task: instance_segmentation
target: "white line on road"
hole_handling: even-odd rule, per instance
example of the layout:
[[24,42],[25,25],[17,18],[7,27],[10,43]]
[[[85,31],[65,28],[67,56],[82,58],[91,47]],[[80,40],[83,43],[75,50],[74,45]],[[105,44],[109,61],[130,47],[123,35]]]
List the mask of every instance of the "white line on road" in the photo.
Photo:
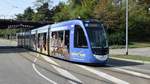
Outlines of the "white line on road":
[[76,65],[86,70],[90,71],[90,72],[95,74],[108,80],[112,81],[113,83],[120,84],[130,84],[127,82],[112,76],[100,71],[98,71],[92,68],[81,65]]
[[[50,65],[55,69],[62,75],[72,80],[69,80],[69,82],[73,84],[78,84],[73,81],[70,81],[73,80],[74,80],[79,83],[82,83],[82,81],[77,78],[69,72],[68,71],[61,68],[57,67],[58,66],[60,66],[60,65],[48,57],[43,55],[41,56],[47,61],[53,64],[54,64],[54,65]],[[56,65],[58,65],[56,67],[55,64]]]
[[[32,63],[32,66],[35,72],[40,76],[46,80],[53,84],[58,84],[56,82],[50,79],[42,74],[37,70],[35,66],[35,61],[36,63],[37,59],[36,57],[34,60],[34,63]],[[38,57],[38,56],[37,55],[37,57]]]
[[[129,74],[140,77],[150,79],[150,76],[145,74],[134,71],[129,70],[121,68],[111,68],[117,71],[119,71]],[[108,66],[112,66],[114,65],[110,65]]]
[[[76,81],[80,83],[81,83],[81,81],[72,75],[72,74],[65,70],[60,68],[53,65],[51,66],[56,69],[60,74],[68,78],[72,78],[71,79]],[[72,81],[69,80],[70,83],[73,84],[79,84]]]
[[136,67],[132,67],[126,66],[128,67],[122,67],[120,68],[126,69],[130,69],[130,70],[139,72],[150,73],[150,70],[143,69]]
[[55,65],[60,66],[60,65],[48,57],[43,55],[41,55],[46,61],[50,63]]
[[133,75],[144,78],[150,79],[150,76],[148,75],[137,72],[128,70],[123,69],[119,68],[112,68],[118,71],[120,71]]

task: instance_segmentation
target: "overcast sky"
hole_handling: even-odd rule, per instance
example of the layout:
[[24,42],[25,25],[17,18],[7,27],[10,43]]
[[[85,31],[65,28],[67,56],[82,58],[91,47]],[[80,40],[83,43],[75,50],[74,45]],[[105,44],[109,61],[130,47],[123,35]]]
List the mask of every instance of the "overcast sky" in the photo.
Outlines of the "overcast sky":
[[[0,0],[0,18],[4,18],[5,15],[5,18],[13,18],[16,14],[20,13],[24,13],[23,12],[26,8],[30,6],[31,7],[33,8],[34,6],[34,4],[36,0]],[[66,0],[51,0],[53,1],[53,5],[57,5],[60,1],[68,1]]]

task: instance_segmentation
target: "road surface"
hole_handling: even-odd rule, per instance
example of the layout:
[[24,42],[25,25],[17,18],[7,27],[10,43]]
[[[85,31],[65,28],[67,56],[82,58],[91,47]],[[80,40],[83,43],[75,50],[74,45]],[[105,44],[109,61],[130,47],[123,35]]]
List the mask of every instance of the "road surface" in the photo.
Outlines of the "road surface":
[[2,40],[1,38],[0,43],[2,45],[0,48],[0,84],[150,84],[150,73],[149,68],[150,70],[150,65],[148,64],[146,65],[138,63],[122,61],[110,59],[107,65],[105,66],[98,66],[100,65],[95,66],[79,64],[69,62],[61,60],[51,57],[49,57],[33,52],[27,50],[22,48],[12,47],[7,47],[9,46],[13,46],[13,45],[6,42],[8,40]]

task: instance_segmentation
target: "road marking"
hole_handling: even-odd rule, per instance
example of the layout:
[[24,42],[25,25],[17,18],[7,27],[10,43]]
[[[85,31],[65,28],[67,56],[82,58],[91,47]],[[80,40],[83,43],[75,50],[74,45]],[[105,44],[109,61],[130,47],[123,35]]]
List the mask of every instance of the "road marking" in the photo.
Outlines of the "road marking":
[[48,57],[43,55],[41,55],[44,59],[50,63],[51,63],[55,65],[60,66],[60,65]]
[[[68,71],[61,68],[57,67],[58,66],[62,66],[60,65],[56,62],[49,58],[49,57],[42,55],[43,58],[47,61],[53,64],[54,64],[54,65],[50,65],[55,69],[62,75],[72,80],[69,80],[70,83],[75,84],[81,84],[83,82],[77,78],[69,72]],[[55,64],[56,65],[57,65],[56,67]],[[76,82],[78,83],[75,83]]]
[[133,75],[144,78],[150,79],[150,76],[148,75],[137,72],[124,69],[118,68],[113,68],[113,69],[127,73]]
[[111,81],[117,84],[130,84],[127,82],[112,76],[100,71],[98,71],[92,68],[81,65],[76,65],[78,66],[93,73],[99,76]]
[[[112,68],[112,69],[123,72],[136,76],[144,78],[150,79],[150,76],[145,74],[134,71],[129,70],[121,68]],[[107,65],[110,66],[114,66],[112,65]]]
[[[58,84],[56,82],[50,79],[39,72],[35,66],[35,61],[36,63],[37,59],[37,58],[34,59],[34,63],[32,63],[32,66],[35,72],[40,76],[46,80],[53,84]],[[37,55],[37,57],[38,57],[38,56]]]
[[142,68],[134,67],[135,68],[131,67],[127,66],[128,67],[122,67],[120,68],[127,69],[134,70],[135,71],[140,72],[140,71],[144,73],[150,73],[150,70],[140,69]]

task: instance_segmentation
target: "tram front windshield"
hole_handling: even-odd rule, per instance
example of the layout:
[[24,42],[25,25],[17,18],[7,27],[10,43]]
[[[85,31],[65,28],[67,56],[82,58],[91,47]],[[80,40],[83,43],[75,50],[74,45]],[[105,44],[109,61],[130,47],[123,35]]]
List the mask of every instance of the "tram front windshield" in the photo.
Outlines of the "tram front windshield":
[[108,46],[106,35],[105,31],[103,26],[99,24],[88,24],[88,26],[86,28],[89,38],[90,42],[92,48],[107,48]]

